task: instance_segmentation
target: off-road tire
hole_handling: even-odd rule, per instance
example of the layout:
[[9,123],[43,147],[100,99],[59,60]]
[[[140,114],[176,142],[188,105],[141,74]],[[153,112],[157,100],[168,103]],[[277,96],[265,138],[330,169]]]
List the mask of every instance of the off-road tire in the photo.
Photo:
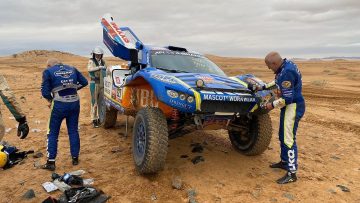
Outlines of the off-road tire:
[[106,105],[104,96],[103,89],[100,89],[99,100],[98,98],[99,106],[99,117],[100,123],[105,129],[113,127],[116,124],[118,111],[113,107],[109,107]]
[[[140,110],[137,114],[135,118],[133,130],[132,149],[134,162],[137,170],[140,174],[144,174],[155,173],[163,169],[165,164],[168,148],[168,131],[167,122],[165,116],[162,111],[158,108],[149,107],[145,107]],[[140,138],[144,138],[142,144],[139,143]]]
[[249,132],[248,132],[252,139],[251,140],[246,146],[242,145],[239,141],[240,138],[239,133],[241,132],[235,131],[228,130],[230,140],[234,148],[239,152],[243,154],[251,156],[256,155],[262,154],[268,147],[270,143],[272,136],[272,126],[271,119],[269,114],[263,114],[259,115],[253,116],[251,122],[250,120]]

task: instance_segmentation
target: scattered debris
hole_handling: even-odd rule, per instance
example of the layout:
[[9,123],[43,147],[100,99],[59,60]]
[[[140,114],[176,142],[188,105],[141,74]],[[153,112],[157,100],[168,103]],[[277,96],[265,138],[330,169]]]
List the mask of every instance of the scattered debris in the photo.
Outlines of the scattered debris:
[[153,201],[157,200],[157,198],[155,194],[152,194],[151,197],[152,202]]
[[94,183],[94,179],[90,178],[91,179],[84,179],[83,181],[83,185],[92,185]]
[[65,190],[71,189],[71,186],[70,186],[63,182],[58,180],[59,179],[57,179],[53,181],[53,184],[58,187],[58,188],[61,192],[65,192]]
[[181,155],[180,158],[188,158],[190,156],[186,155]]
[[343,185],[335,185],[338,187],[344,192],[350,192],[350,189],[347,187]]
[[283,196],[284,197],[288,199],[293,201],[294,200],[294,196],[292,194],[288,193],[284,193]]
[[54,183],[50,182],[46,182],[42,184],[43,187],[46,191],[47,192],[49,193],[57,190],[58,188]]
[[199,162],[203,162],[206,160],[201,156],[197,156],[195,157],[191,160],[193,164],[198,164]]
[[33,158],[39,158],[43,157],[43,153],[39,151],[35,153],[34,152]]
[[179,177],[174,177],[172,180],[172,187],[175,189],[181,190],[182,188],[182,179]]
[[25,199],[31,199],[35,197],[35,193],[33,189],[29,189],[22,197]]
[[78,170],[70,172],[67,174],[73,175],[80,176],[86,173],[86,171],[82,170]]

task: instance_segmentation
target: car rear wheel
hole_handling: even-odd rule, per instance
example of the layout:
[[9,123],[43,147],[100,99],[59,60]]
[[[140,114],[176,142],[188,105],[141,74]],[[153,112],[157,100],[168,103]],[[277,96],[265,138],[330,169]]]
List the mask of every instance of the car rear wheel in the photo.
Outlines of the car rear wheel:
[[118,111],[114,107],[106,105],[104,93],[102,88],[100,91],[99,100],[99,116],[100,124],[105,128],[109,128],[113,127],[116,123]]

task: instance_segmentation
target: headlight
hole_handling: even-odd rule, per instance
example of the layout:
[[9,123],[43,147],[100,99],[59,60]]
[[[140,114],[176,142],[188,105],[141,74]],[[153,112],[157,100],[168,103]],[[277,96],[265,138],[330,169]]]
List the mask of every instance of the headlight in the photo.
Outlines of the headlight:
[[194,102],[194,97],[190,96],[187,98],[188,103],[189,102],[190,103]]
[[186,99],[186,95],[184,94],[180,94],[179,98],[181,99],[179,100],[185,100]]
[[176,91],[172,90],[167,90],[167,95],[172,98],[176,98],[180,96],[179,95]]
[[197,81],[196,79],[196,86],[199,88],[204,87],[205,83],[202,79],[198,79]]

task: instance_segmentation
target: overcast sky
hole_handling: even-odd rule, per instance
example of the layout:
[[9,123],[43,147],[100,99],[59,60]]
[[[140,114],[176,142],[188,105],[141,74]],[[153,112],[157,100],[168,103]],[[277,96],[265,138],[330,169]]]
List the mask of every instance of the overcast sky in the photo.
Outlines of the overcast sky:
[[70,52],[81,55],[88,55],[94,46],[99,45],[105,47],[102,42],[102,28],[100,22],[101,17],[106,13],[111,13],[119,26],[128,26],[134,31],[143,43],[163,46],[168,45],[182,46],[203,53],[225,56],[256,57],[263,57],[268,51],[277,50],[284,56],[289,57],[360,56],[360,0],[234,0],[183,0],[179,1],[165,0],[115,0],[111,1],[89,0],[0,0],[0,55],[7,55],[26,50],[39,49],[57,50]]

